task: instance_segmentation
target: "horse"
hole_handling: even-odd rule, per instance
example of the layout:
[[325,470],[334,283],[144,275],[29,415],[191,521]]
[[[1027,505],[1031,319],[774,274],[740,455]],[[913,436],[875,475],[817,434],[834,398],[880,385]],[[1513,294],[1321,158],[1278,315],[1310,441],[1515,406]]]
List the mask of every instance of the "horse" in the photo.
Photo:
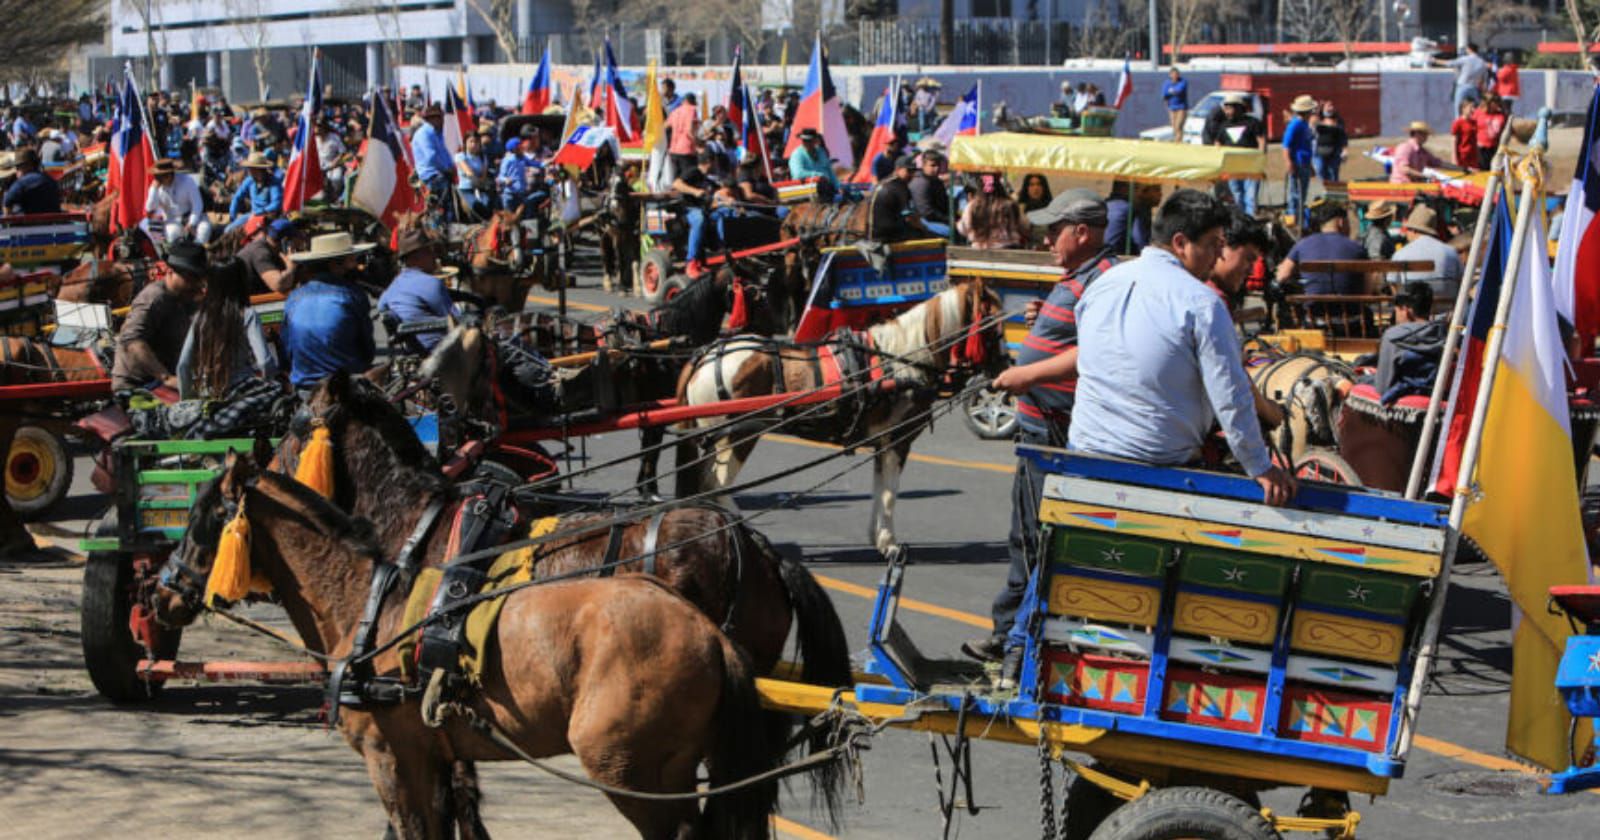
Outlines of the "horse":
[[593,218],[598,234],[603,270],[603,289],[609,293],[614,287],[625,293],[631,293],[634,282],[634,274],[640,258],[640,207],[633,197],[634,190],[628,180],[625,169],[613,172],[602,195],[599,209]]
[[134,227],[120,232],[112,239],[106,260],[94,256],[49,283],[49,291],[53,298],[63,302],[104,304],[116,309],[129,305],[133,298],[149,279],[151,264],[158,259],[154,244],[141,229]]
[[[683,348],[702,347],[720,336],[724,319],[741,310],[745,315],[730,327],[750,334],[771,335],[779,330],[778,318],[760,286],[737,278],[734,268],[724,267],[714,277],[691,283],[684,292],[653,308],[649,313],[619,314],[600,327],[604,345],[618,353],[609,353],[601,369],[597,362],[562,384],[562,402],[574,408],[621,405],[668,398],[675,393],[682,362],[688,357]],[[420,370],[421,379],[435,379],[452,404],[479,420],[493,420],[505,412],[513,417],[548,415],[552,409],[521,381],[517,370],[501,360],[518,349],[496,335],[498,321],[491,319],[479,324],[461,322],[444,335]],[[658,497],[659,450],[665,434],[664,427],[647,425],[640,428],[642,454],[635,486],[647,497]],[[646,350],[646,344],[670,338],[675,348]],[[598,392],[578,395],[587,385]]]
[[[679,405],[707,405],[732,399],[804,392],[839,384],[847,396],[830,413],[803,424],[785,423],[784,431],[809,439],[838,443],[848,447],[869,443],[876,454],[870,540],[884,556],[894,547],[893,508],[901,470],[920,427],[901,430],[901,425],[919,423],[933,405],[935,387],[960,384],[975,372],[997,373],[1007,362],[1001,346],[1000,297],[977,280],[945,290],[891,320],[870,328],[863,334],[837,335],[828,346],[785,344],[739,337],[715,343],[684,368],[677,387]],[[706,468],[688,471],[681,466],[698,460],[694,441],[679,442],[679,497],[730,487],[757,442],[754,434],[735,444],[737,426],[709,442],[714,454]],[[894,382],[893,392],[864,393],[879,379]],[[870,375],[870,381],[843,382],[846,368]],[[686,424],[686,428],[709,427],[722,422],[722,418],[706,418]]]
[[[704,762],[716,787],[771,770],[782,748],[770,740],[749,665],[742,651],[692,604],[652,577],[627,575],[609,579],[574,580],[520,589],[507,595],[486,647],[479,687],[455,694],[445,708],[458,710],[429,725],[422,716],[423,699],[342,709],[337,726],[365,761],[394,833],[403,838],[445,838],[459,819],[452,777],[460,763],[513,757],[470,724],[468,715],[491,724],[526,754],[540,758],[572,752],[595,781],[628,791],[687,794],[696,788],[698,766]],[[222,475],[200,493],[173,562],[189,574],[168,578],[156,591],[153,615],[165,626],[185,626],[199,614],[197,586],[209,580],[225,524],[236,516],[249,527],[247,558],[250,573],[265,577],[310,651],[347,657],[355,646],[373,575],[385,558],[369,523],[348,516],[319,494],[287,477],[257,469],[250,455],[229,455]],[[767,781],[710,800],[702,814],[691,799],[659,802],[608,791],[614,807],[646,838],[692,837],[766,838],[777,785]],[[382,601],[373,639],[392,639],[403,629],[407,584]],[[390,649],[371,663],[377,676],[400,673],[400,653]]]
[[793,206],[780,225],[780,240],[799,239],[799,244],[785,252],[782,287],[773,294],[783,323],[790,329],[797,325],[809,294],[812,275],[820,261],[822,248],[854,243],[868,238],[871,217],[870,202],[838,203],[818,201]]
[[1299,464],[1312,447],[1337,447],[1337,429],[1344,389],[1340,386],[1355,377],[1349,365],[1336,358],[1313,352],[1299,352],[1295,354],[1255,356],[1247,360],[1250,376],[1258,391],[1267,399],[1282,406],[1285,412],[1285,422],[1280,424],[1274,436],[1273,445],[1294,465]]

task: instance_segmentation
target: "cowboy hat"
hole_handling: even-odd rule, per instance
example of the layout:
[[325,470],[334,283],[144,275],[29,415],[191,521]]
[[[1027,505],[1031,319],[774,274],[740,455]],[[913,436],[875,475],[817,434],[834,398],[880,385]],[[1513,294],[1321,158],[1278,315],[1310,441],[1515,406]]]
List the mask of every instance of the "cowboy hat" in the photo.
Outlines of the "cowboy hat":
[[425,119],[436,118],[443,118],[443,112],[439,105],[435,104],[428,104],[421,112],[421,117]]
[[1236,91],[1232,91],[1223,93],[1222,104],[1227,105],[1244,105],[1248,103],[1248,98],[1245,93]]
[[351,235],[347,232],[336,232],[312,237],[307,250],[289,255],[289,259],[297,263],[307,263],[335,259],[365,252],[376,246],[370,243],[357,244],[352,242]]
[[168,267],[188,277],[203,277],[207,271],[207,256],[204,247],[196,243],[184,241],[172,244],[167,251],[167,255],[164,261]]
[[17,168],[30,167],[37,169],[41,164],[39,153],[34,148],[25,146],[16,151],[13,158],[13,166]]
[[1380,200],[1368,205],[1364,213],[1364,217],[1370,221],[1374,221],[1393,218],[1396,212],[1396,205],[1386,200]]
[[1432,134],[1431,129],[1426,121],[1416,120],[1409,123],[1407,130],[1408,134],[1418,132]]
[[1432,236],[1437,235],[1437,215],[1434,210],[1425,205],[1417,205],[1409,214],[1401,226],[1403,230],[1409,230]]
[[423,228],[413,227],[405,230],[398,239],[396,256],[402,259],[415,252],[429,248],[435,248],[442,244],[438,239]]
[[1290,108],[1292,112],[1299,113],[1304,113],[1316,111],[1317,106],[1317,101],[1311,96],[1302,94],[1295,99],[1291,104]]
[[155,162],[151,170],[152,175],[170,175],[176,173],[177,169],[177,162],[171,158],[163,158]]
[[932,77],[924,76],[916,81],[913,85],[917,88],[923,88],[942,89],[942,83]]
[[262,169],[271,170],[276,168],[270,159],[260,152],[253,152],[240,164],[241,168],[250,169]]
[[944,143],[936,137],[930,135],[922,138],[916,144],[917,148],[923,151],[941,153],[946,148]]

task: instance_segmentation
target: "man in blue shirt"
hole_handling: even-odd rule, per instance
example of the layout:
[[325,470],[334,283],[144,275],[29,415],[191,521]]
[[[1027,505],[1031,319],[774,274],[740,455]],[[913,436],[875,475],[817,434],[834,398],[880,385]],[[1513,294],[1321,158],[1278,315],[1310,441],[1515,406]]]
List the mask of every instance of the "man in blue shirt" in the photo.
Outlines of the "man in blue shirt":
[[1288,176],[1287,212],[1296,226],[1304,230],[1309,221],[1306,214],[1306,199],[1310,181],[1313,174],[1313,160],[1315,141],[1315,131],[1309,123],[1309,116],[1317,109],[1317,103],[1311,96],[1301,95],[1294,100],[1291,106],[1293,117],[1287,125],[1282,140],[1282,145]]
[[40,171],[40,160],[37,151],[29,147],[25,147],[15,154],[15,165],[19,173],[17,180],[6,190],[3,199],[3,211],[8,214],[56,213],[62,209],[60,188],[56,181]]
[[437,104],[429,104],[422,114],[423,124],[416,129],[411,139],[412,150],[418,177],[425,185],[429,194],[429,201],[442,207],[447,218],[453,218],[451,192],[454,179],[454,168],[453,159],[444,141],[442,132],[443,112]]
[[1188,81],[1183,79],[1177,67],[1173,66],[1169,71],[1169,81],[1164,84],[1161,92],[1168,110],[1172,133],[1173,142],[1183,142],[1183,128],[1188,109]]
[[1198,278],[1211,275],[1222,248],[1223,232],[1230,220],[1228,209],[1214,198],[1194,190],[1180,189],[1164,203],[1155,227],[1155,243],[1136,260],[1110,269],[1089,288],[1076,308],[1078,327],[1078,381],[1068,442],[1071,449],[1156,464],[1181,465],[1196,462],[1213,422],[1219,422],[1234,456],[1245,472],[1261,485],[1267,504],[1284,505],[1296,490],[1292,477],[1273,463],[1261,434],[1249,381],[1241,362],[1238,338],[1225,303]]
[[287,297],[284,310],[283,340],[290,360],[290,382],[298,390],[309,389],[331,374],[340,371],[359,375],[371,367],[375,353],[375,342],[368,296],[349,279],[359,267],[359,254],[374,247],[370,244],[354,245],[348,233],[339,232],[313,237],[308,249],[289,257],[312,278],[296,287]]
[[252,153],[240,166],[247,171],[247,176],[230,201],[230,221],[226,230],[232,230],[245,224],[251,217],[275,215],[281,212],[283,196],[281,181],[272,162],[260,153]]
[[[442,280],[437,275],[439,242],[422,228],[407,228],[398,241],[397,257],[404,266],[380,297],[378,303],[380,313],[402,325],[413,322],[443,318],[459,314]],[[431,351],[443,335],[438,332],[423,332],[410,337],[416,348],[424,352]]]
[[527,160],[521,152],[521,141],[517,137],[507,141],[496,179],[502,209],[521,211],[526,201],[528,192],[527,177]]

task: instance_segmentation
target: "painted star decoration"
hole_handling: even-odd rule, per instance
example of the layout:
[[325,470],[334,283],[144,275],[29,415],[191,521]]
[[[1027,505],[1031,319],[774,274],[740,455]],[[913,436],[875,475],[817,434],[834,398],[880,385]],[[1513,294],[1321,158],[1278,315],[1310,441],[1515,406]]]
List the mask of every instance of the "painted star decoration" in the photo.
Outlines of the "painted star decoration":
[[1347,592],[1347,596],[1350,600],[1365,603],[1371,591],[1359,583]]
[[1591,654],[1588,660],[1588,671],[1592,672],[1596,671],[1600,671],[1600,651],[1596,651],[1595,653]]
[[1124,557],[1123,552],[1117,549],[1109,549],[1102,552],[1103,560],[1109,563],[1120,565]]
[[1370,526],[1367,526],[1362,529],[1363,536],[1369,538],[1373,537],[1375,533],[1375,529]]
[[1246,577],[1247,571],[1236,566],[1223,569],[1224,578],[1229,582],[1238,583],[1242,583]]

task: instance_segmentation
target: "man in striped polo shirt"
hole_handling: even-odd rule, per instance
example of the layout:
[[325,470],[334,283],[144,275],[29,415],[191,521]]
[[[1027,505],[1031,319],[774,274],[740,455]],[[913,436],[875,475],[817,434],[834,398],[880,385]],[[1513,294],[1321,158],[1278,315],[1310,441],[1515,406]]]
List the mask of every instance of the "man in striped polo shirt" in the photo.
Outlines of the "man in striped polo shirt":
[[[1017,364],[998,375],[992,386],[1017,395],[1020,442],[1064,447],[1073,403],[1077,333],[1074,308],[1089,283],[1114,264],[1113,250],[1103,242],[1109,214],[1104,200],[1091,189],[1072,189],[1057,195],[1047,207],[1028,213],[1030,223],[1046,229],[1051,250],[1065,274],[1039,308],[1017,358]],[[1029,560],[1036,554],[1039,526],[1037,515],[1044,477],[1024,459],[1019,459],[1012,490],[1012,519],[1009,540],[1010,567],[1006,584],[992,605],[993,633],[988,637],[964,642],[962,651],[975,658],[997,662],[1005,653],[1006,641],[1030,578]]]

